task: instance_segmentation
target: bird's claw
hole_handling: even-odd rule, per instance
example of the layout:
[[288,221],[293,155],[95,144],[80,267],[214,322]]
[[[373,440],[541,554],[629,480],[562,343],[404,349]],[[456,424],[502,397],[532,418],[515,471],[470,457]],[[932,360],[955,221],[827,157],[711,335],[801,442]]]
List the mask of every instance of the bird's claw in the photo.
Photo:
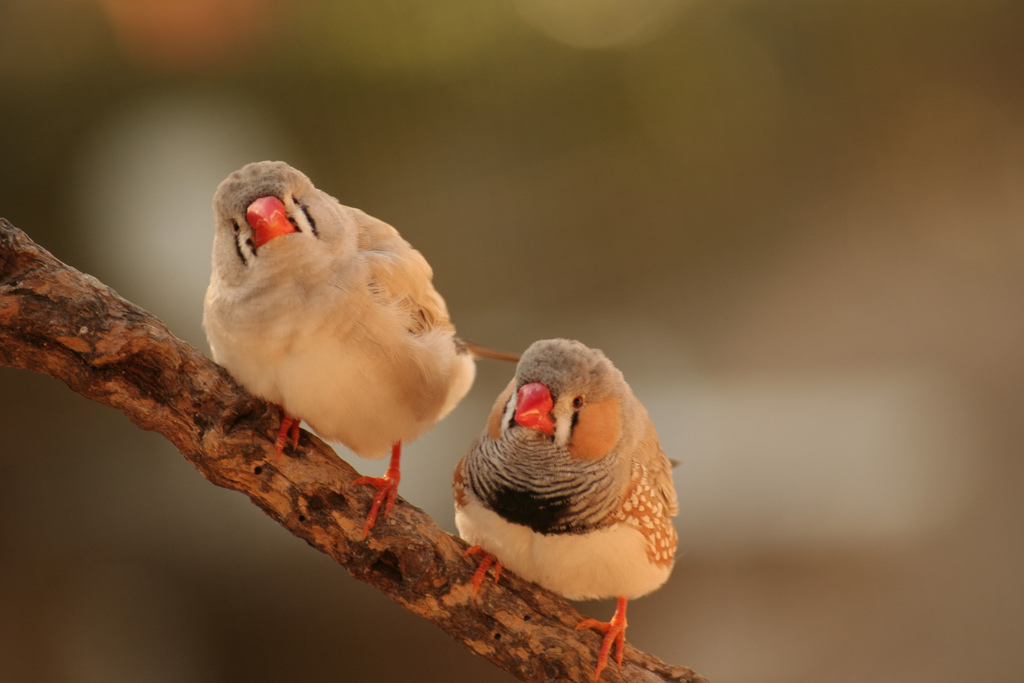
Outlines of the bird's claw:
[[464,557],[472,554],[480,554],[484,555],[471,581],[472,589],[471,597],[475,597],[482,583],[486,576],[488,569],[493,565],[495,569],[494,576],[494,583],[497,584],[503,567],[502,563],[492,554],[485,550],[480,545],[474,545],[467,549],[463,554]]
[[362,537],[364,540],[375,524],[382,504],[385,506],[382,517],[386,517],[391,510],[397,497],[398,482],[393,480],[385,475],[384,477],[361,477],[353,481],[353,484],[363,484],[376,486],[378,489],[374,496],[370,509],[367,515]]
[[300,433],[300,426],[301,420],[288,415],[282,409],[281,424],[278,436],[275,442],[275,462],[279,460],[287,443],[290,434],[294,447],[298,448]]
[[610,622],[602,622],[589,618],[582,621],[577,625],[576,630],[587,628],[599,631],[604,633],[602,644],[597,663],[594,680],[598,680],[607,663],[608,658],[613,642],[616,647],[616,661],[619,669],[621,670],[624,645],[624,638],[627,625],[625,613],[625,600],[620,598],[616,611]]
[[362,537],[363,541],[374,526],[382,504],[384,505],[382,517],[386,517],[390,512],[397,498],[397,490],[401,479],[399,464],[401,450],[400,443],[393,445],[391,463],[383,477],[373,477],[363,476],[354,480],[352,485],[363,484],[374,486],[378,489],[374,496],[370,509],[367,515]]

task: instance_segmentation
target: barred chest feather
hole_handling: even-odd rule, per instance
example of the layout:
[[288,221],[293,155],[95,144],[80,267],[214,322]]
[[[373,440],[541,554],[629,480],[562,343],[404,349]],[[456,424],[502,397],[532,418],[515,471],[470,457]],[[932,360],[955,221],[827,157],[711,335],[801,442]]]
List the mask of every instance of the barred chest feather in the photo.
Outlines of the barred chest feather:
[[600,526],[574,529],[564,532],[544,532],[532,526],[514,521],[478,497],[467,476],[469,456],[457,467],[453,481],[455,498],[455,520],[461,537],[471,544],[478,545],[501,559],[503,564],[524,578],[571,599],[596,599],[618,596],[639,597],[655,590],[667,580],[674,564],[677,541],[676,532],[664,507],[651,492],[646,470],[640,463],[632,462],[628,490]]
[[578,460],[547,443],[530,440],[510,440],[494,441],[484,440],[477,443],[466,458],[461,469],[464,485],[482,505],[512,524],[521,525],[539,534],[580,534],[606,526],[624,494],[629,479],[618,475],[610,462]]

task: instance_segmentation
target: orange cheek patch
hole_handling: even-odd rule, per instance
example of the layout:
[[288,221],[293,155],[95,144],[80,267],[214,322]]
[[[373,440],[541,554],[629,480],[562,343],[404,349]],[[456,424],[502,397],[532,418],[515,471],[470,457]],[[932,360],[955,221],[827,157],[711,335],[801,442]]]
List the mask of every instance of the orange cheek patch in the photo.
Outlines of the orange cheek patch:
[[494,440],[500,440],[500,435],[501,421],[507,404],[513,390],[514,379],[498,397],[489,416],[487,423],[487,434]]
[[574,457],[585,460],[598,459],[607,454],[619,440],[621,433],[621,418],[619,406],[617,401],[611,399],[585,405],[580,411],[568,449]]

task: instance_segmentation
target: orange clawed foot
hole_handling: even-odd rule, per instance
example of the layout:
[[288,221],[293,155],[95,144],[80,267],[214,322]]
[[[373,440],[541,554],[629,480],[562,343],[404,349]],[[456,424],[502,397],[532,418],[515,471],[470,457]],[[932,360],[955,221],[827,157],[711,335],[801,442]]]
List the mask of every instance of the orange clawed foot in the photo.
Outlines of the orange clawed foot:
[[626,610],[627,598],[619,597],[616,611],[610,622],[602,622],[592,619],[584,619],[575,629],[585,628],[589,628],[605,633],[597,663],[594,680],[598,680],[607,663],[609,653],[613,642],[615,643],[617,652],[616,661],[621,671],[624,643],[624,636],[627,625],[626,616]]
[[352,484],[365,484],[374,486],[378,489],[373,499],[370,510],[367,516],[362,537],[364,540],[375,524],[382,504],[384,504],[384,509],[382,517],[386,517],[392,508],[397,497],[397,491],[400,480],[400,469],[399,465],[401,452],[401,442],[393,445],[390,465],[383,477],[360,477],[354,480]]
[[301,420],[287,414],[282,407],[281,412],[281,424],[278,436],[275,442],[275,451],[276,455],[275,462],[279,460],[286,445],[290,434],[294,447],[298,447],[300,434],[300,426]]
[[475,597],[482,583],[486,576],[488,569],[493,565],[495,569],[494,576],[494,581],[497,585],[502,569],[502,563],[492,554],[485,550],[480,545],[474,545],[467,549],[463,555],[464,557],[473,554],[480,554],[484,555],[471,581],[472,587],[471,597]]

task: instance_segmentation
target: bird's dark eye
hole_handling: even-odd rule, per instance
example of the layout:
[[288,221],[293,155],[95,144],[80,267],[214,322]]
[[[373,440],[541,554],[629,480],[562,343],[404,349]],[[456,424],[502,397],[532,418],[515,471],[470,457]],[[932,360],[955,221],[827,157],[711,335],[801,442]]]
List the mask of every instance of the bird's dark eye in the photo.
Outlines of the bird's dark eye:
[[234,232],[237,234],[240,230],[240,229],[239,225],[237,221],[233,220],[232,223]]
[[572,406],[576,409],[582,408],[584,404],[584,400],[582,396],[578,396],[573,399]]

